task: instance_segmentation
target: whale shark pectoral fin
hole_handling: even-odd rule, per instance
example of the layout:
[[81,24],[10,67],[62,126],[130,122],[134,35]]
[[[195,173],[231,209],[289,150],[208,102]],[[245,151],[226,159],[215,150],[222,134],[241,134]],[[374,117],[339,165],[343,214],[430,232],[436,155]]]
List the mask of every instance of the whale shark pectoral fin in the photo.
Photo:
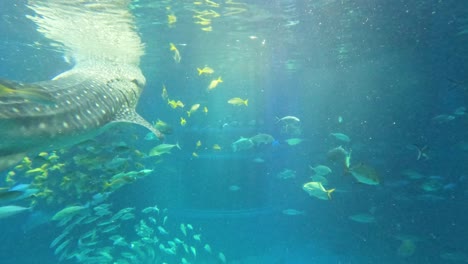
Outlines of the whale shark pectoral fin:
[[164,136],[159,130],[154,127],[134,110],[128,109],[127,109],[120,114],[116,116],[113,122],[123,122],[137,124],[141,126],[145,127],[153,133],[161,140],[163,140]]

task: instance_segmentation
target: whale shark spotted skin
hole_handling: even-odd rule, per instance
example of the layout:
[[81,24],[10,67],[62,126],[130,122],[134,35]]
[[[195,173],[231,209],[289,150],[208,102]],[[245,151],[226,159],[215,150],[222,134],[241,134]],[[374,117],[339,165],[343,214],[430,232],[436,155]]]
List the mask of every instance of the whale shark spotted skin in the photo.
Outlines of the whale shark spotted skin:
[[26,152],[57,148],[74,144],[97,135],[116,122],[127,122],[139,124],[148,128],[160,138],[162,134],[147,122],[135,112],[135,108],[146,81],[138,68],[126,65],[125,74],[111,71],[103,71],[104,66],[99,66],[79,67],[63,73],[52,80],[28,84],[17,83],[18,89],[26,88],[30,86],[40,89],[49,95],[50,102],[39,102],[19,97],[4,96],[0,97],[0,155],[0,168],[9,166]]
[[27,152],[55,149],[71,145],[93,137],[118,122],[129,122],[145,126],[161,139],[162,134],[136,113],[135,109],[146,81],[139,67],[140,58],[144,53],[144,46],[136,30],[134,18],[129,8],[129,0],[89,0],[85,1],[63,0],[28,0],[26,5],[33,12],[25,16],[37,25],[36,30],[44,36],[56,49],[72,59],[74,67],[51,80],[36,82],[31,84],[0,80],[0,171],[19,161]]

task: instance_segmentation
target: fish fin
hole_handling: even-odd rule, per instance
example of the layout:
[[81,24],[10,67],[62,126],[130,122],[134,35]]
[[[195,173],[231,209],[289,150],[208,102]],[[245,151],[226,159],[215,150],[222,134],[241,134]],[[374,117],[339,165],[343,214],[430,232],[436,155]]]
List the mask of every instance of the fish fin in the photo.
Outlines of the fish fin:
[[331,193],[332,193],[337,189],[334,188],[332,189],[330,189],[326,191],[329,198],[329,199],[333,198],[331,197]]
[[422,151],[418,148],[417,149],[417,156],[416,160],[420,160],[422,155]]
[[16,154],[12,154],[0,157],[0,171],[1,171],[8,168],[17,163],[21,161],[26,155],[25,153],[14,153]]
[[19,82],[9,81],[11,80],[0,79],[0,86],[1,90],[5,91],[1,97],[8,98],[19,98],[30,101],[43,104],[52,104],[56,103],[56,101],[50,92],[43,87],[39,85],[35,84],[24,84]]
[[154,127],[147,121],[132,109],[126,109],[119,114],[115,116],[113,122],[124,122],[136,124],[140,125],[147,128],[149,130],[153,133],[154,133],[158,139],[163,140],[164,136],[159,130]]

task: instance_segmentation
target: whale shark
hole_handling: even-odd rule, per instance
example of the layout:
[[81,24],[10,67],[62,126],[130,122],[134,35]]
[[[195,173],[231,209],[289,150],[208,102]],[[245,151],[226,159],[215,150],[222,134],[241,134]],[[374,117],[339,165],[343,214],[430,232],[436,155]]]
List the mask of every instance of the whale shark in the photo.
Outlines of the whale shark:
[[59,43],[64,53],[71,55],[75,62],[73,67],[50,80],[27,83],[0,79],[0,170],[8,167],[21,160],[27,153],[59,148],[72,145],[96,136],[115,124],[124,122],[142,125],[154,133],[160,140],[164,135],[134,111],[146,82],[145,78],[138,66],[143,47],[138,36],[135,32],[131,13],[127,10],[127,2],[116,0],[90,0],[85,4],[79,1],[61,0],[46,1],[34,0],[28,2],[29,6],[36,14],[27,16],[37,24],[39,32],[55,43]]

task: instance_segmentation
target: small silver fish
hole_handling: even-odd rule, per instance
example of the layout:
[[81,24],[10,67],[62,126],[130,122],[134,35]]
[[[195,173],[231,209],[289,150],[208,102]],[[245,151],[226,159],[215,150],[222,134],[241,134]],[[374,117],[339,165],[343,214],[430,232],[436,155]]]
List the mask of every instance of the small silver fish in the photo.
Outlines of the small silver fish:
[[304,211],[300,211],[295,209],[286,209],[282,211],[283,214],[293,216],[302,215],[306,213]]
[[9,217],[23,212],[27,211],[31,209],[30,207],[26,207],[11,205],[6,205],[8,206],[4,206],[0,207],[0,219]]

